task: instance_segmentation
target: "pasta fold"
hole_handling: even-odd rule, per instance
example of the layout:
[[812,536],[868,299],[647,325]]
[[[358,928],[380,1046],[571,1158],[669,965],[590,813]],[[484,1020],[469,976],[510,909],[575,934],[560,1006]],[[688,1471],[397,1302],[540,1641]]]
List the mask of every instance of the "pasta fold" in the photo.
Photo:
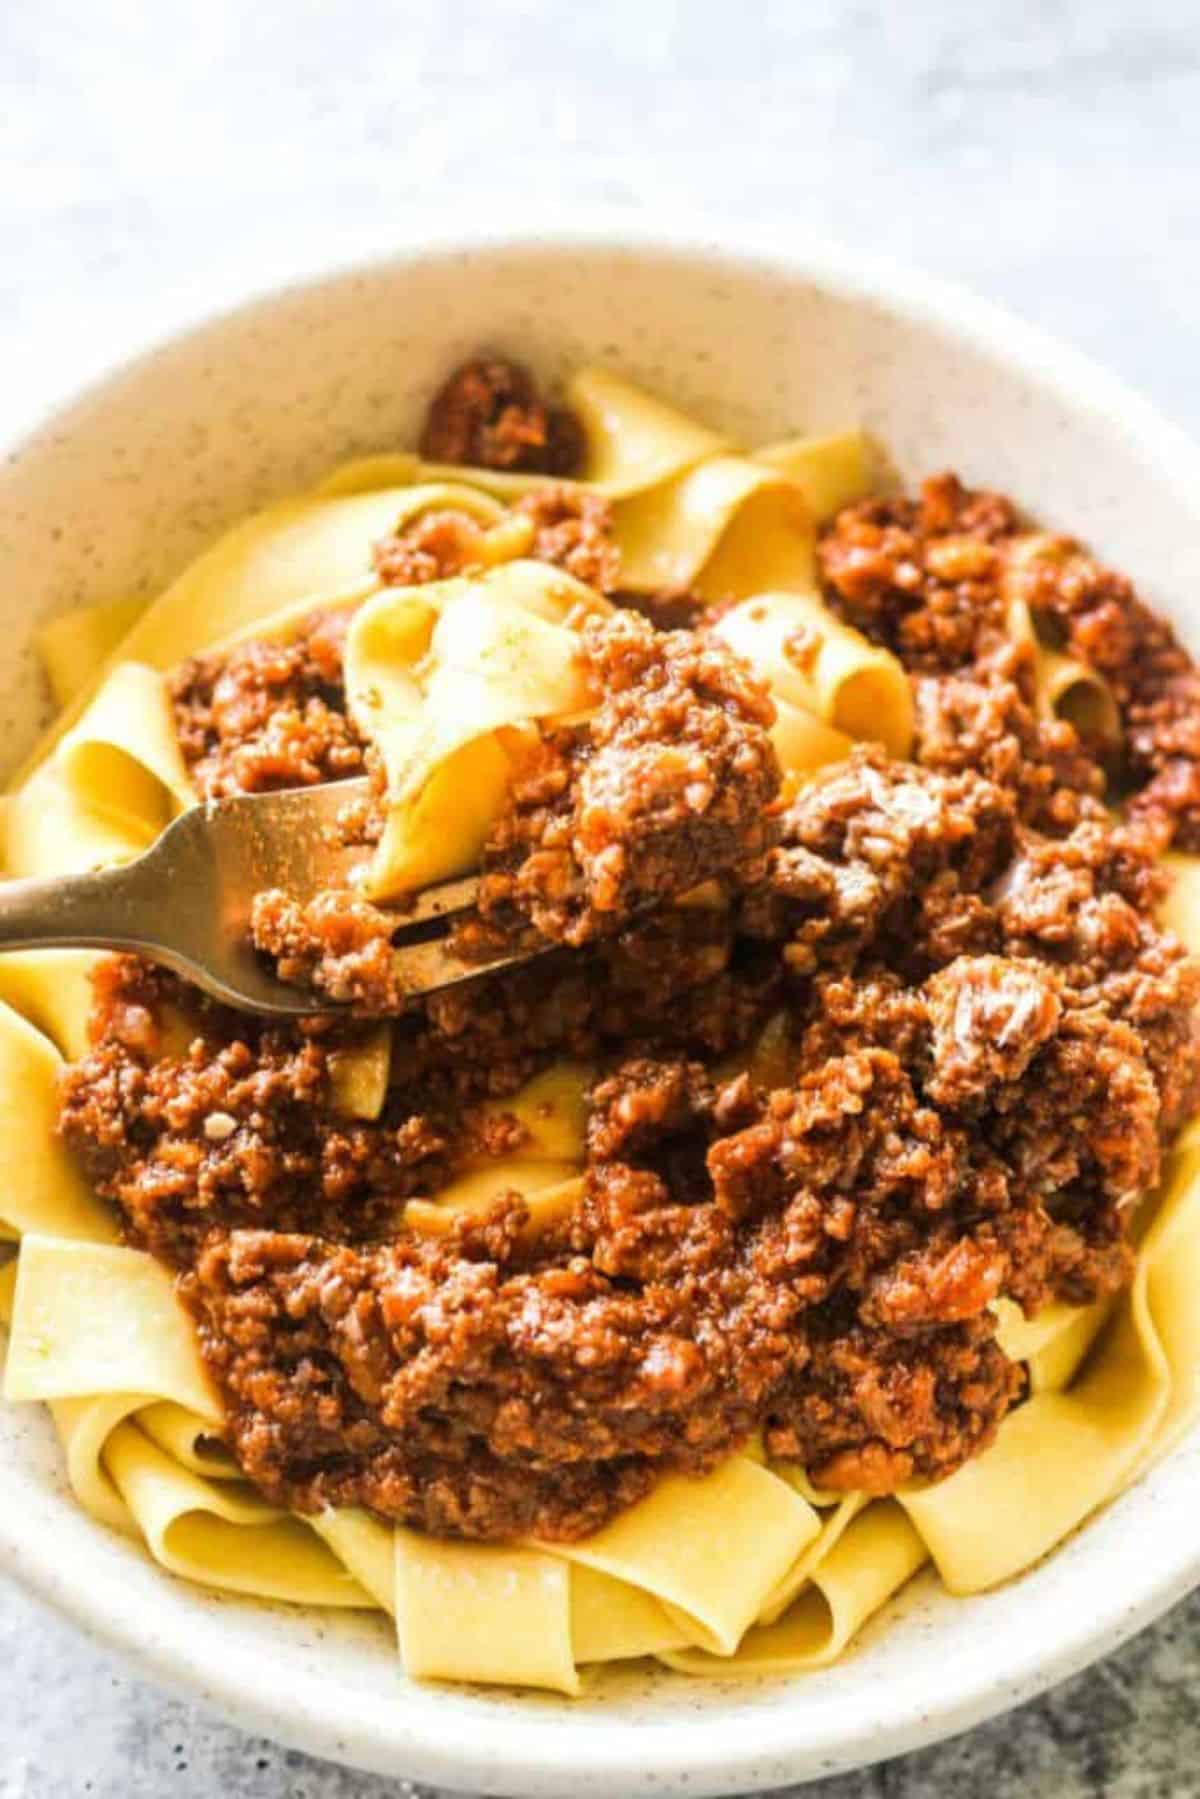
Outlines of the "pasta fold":
[[[161,595],[144,609],[116,647],[121,659],[164,671],[183,659],[237,637],[280,614],[361,597],[379,585],[371,561],[375,542],[430,510],[451,506],[492,524],[501,509],[484,494],[464,484],[424,483],[344,496],[303,495],[273,504],[225,533],[189,565]],[[13,784],[18,789],[53,750],[113,671],[111,659],[94,671],[18,771]]]
[[357,722],[381,753],[387,776],[387,808],[383,834],[366,882],[371,897],[385,900],[474,867],[513,777],[522,738],[537,722],[579,714],[592,704],[577,626],[601,604],[590,589],[544,564],[517,560],[480,575],[381,593],[357,612],[347,638],[345,662],[348,705]]
[[1075,727],[1082,741],[1111,751],[1121,743],[1122,729],[1119,708],[1109,683],[1097,670],[1042,641],[1028,602],[1018,595],[1008,602],[1008,628],[1015,641],[1027,647],[1033,659],[1036,706],[1043,718],[1061,718]]
[[782,1618],[751,1630],[731,1657],[719,1658],[698,1649],[664,1652],[661,1659],[681,1672],[727,1678],[748,1678],[801,1672],[829,1664],[839,1657],[858,1630],[920,1569],[928,1555],[923,1541],[894,1500],[882,1500],[867,1506],[831,1541],[827,1553],[813,1565],[808,1586]]
[[168,1272],[145,1253],[105,1244],[32,1235],[24,1236],[18,1261],[5,1378],[6,1399],[47,1399],[64,1445],[69,1479],[82,1505],[103,1522],[141,1537],[157,1560],[172,1573],[232,1591],[307,1604],[362,1607],[374,1602],[305,1522],[276,1511],[248,1489],[222,1454],[200,1449],[206,1431],[221,1431],[222,1408],[199,1358],[194,1331],[176,1299]]
[[497,499],[511,501],[546,487],[549,482],[566,488],[592,490],[616,499],[655,485],[728,447],[728,440],[611,371],[592,366],[578,371],[568,384],[566,398],[584,432],[584,464],[577,478],[565,480],[536,472],[431,463],[404,451],[361,457],[336,469],[324,479],[318,491],[328,495],[343,495],[416,481],[465,483]]
[[280,1514],[239,1483],[205,1481],[162,1450],[133,1423],[121,1421],[107,1437],[102,1453],[104,1465],[156,1560],[171,1573],[230,1591],[299,1604],[371,1609],[375,1602],[303,1520]]
[[665,482],[620,500],[613,509],[614,536],[621,554],[622,585],[635,592],[690,590],[706,600],[737,598],[772,588],[805,591],[815,584],[815,544],[812,520],[801,489],[772,469],[742,457],[722,455],[700,463]]
[[637,386],[596,365],[580,369],[567,384],[566,402],[583,426],[586,445],[583,479],[614,498],[651,488],[729,447],[729,440]]
[[79,1398],[100,1394],[135,1393],[171,1400],[220,1427],[221,1405],[202,1363],[191,1324],[176,1297],[169,1272],[148,1253],[107,1243],[29,1233],[22,1237],[4,1389],[8,1400]]
[[912,746],[913,704],[908,676],[894,656],[836,618],[813,593],[759,593],[725,613],[715,626],[716,634],[750,663],[780,702],[819,719],[827,726],[850,737],[878,739],[892,756],[905,757]]
[[577,1564],[624,1581],[654,1595],[692,1641],[721,1654],[730,1655],[806,1544],[821,1528],[812,1507],[786,1482],[747,1456],[734,1456],[701,1480],[666,1475],[646,1498],[579,1543],[551,1545],[553,1552]]
[[92,1000],[92,974],[100,958],[92,951],[47,949],[0,953],[0,1000],[50,1041],[68,1061],[84,1055],[88,1046],[87,1022]]
[[757,451],[753,460],[776,471],[802,490],[811,518],[821,525],[844,507],[868,497],[875,488],[876,465],[879,459],[867,434],[856,430],[823,437],[798,437],[774,444]]
[[64,1065],[62,1055],[50,1040],[10,1006],[0,1002],[0,1220],[11,1238],[33,1231],[87,1243],[114,1243],[117,1233],[112,1215],[95,1197],[59,1139],[56,1130],[59,1079]]
[[145,599],[121,597],[64,614],[42,627],[35,638],[35,645],[49,682],[54,700],[59,708],[64,708],[87,687],[97,667],[107,662],[148,604]]
[[119,862],[144,850],[178,811],[193,803],[195,797],[178,742],[162,674],[142,663],[123,661],[114,666],[75,725],[65,733],[49,757],[10,801],[6,816],[8,872],[17,876],[42,876],[81,872]]
[[585,1064],[560,1060],[532,1079],[508,1099],[486,1101],[479,1111],[482,1125],[501,1120],[512,1120],[523,1134],[519,1154],[527,1160],[582,1161],[584,1156],[587,1115],[587,1092],[595,1072]]

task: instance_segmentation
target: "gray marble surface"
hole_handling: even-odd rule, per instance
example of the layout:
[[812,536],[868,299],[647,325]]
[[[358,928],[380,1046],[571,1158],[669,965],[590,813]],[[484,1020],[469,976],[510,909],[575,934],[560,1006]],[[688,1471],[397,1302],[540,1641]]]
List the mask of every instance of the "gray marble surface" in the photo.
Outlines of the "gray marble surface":
[[[581,7],[564,0],[257,0],[42,0],[34,7],[8,2],[0,19],[0,431],[88,367],[187,308],[320,260],[413,238],[433,215],[520,219],[523,208],[574,204],[619,215],[673,208],[839,237],[962,278],[1091,350],[1200,432],[1200,363],[1194,334],[1200,267],[1200,18],[1192,0],[1013,0],[999,8],[953,0],[607,0]],[[419,1790],[342,1772],[253,1740],[131,1678],[14,1589],[0,1586],[0,1657],[6,1695],[0,1737],[0,1799],[377,1799]],[[1148,1799],[1200,1792],[1200,1597],[1104,1664],[1011,1718],[904,1761],[807,1789],[823,1799],[987,1793],[990,1799]]]

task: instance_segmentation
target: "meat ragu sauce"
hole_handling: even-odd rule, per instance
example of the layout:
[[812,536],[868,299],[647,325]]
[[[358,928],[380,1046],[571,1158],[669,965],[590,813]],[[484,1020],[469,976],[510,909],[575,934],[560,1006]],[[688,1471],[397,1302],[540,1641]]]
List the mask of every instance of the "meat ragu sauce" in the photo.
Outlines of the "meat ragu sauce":
[[[766,693],[703,630],[661,636],[630,611],[588,642],[605,696],[597,732],[552,734],[493,835],[486,883],[493,928],[539,927],[582,947],[409,1007],[397,1021],[389,1093],[378,1120],[351,1121],[333,1109],[330,1060],[364,1027],[321,1021],[286,1029],[222,1011],[132,957],[109,960],[99,978],[92,1052],[65,1079],[61,1129],[130,1235],[173,1267],[227,1404],[229,1444],[266,1495],[298,1510],[357,1503],[439,1533],[578,1538],[645,1493],[663,1471],[702,1472],[757,1434],[771,1456],[799,1459],[819,1486],[876,1493],[952,1470],[988,1444],[1025,1383],[996,1342],[993,1301],[1085,1303],[1120,1288],[1131,1272],[1130,1224],[1197,1092],[1196,969],[1152,920],[1165,883],[1154,858],[1169,841],[1200,842],[1196,672],[1165,626],[1075,544],[1029,536],[1006,501],[938,476],[914,501],[870,501],[836,517],[819,547],[827,603],[901,656],[915,682],[919,733],[912,764],[863,747],[779,804]],[[181,738],[201,791],[217,793],[332,778],[359,769],[364,750],[342,709],[338,633],[322,619],[288,651],[254,644],[181,670],[174,691]],[[584,1194],[571,1218],[536,1236],[515,1194],[438,1240],[404,1227],[405,1198],[437,1190],[468,1155],[520,1153],[518,1123],[478,1111],[563,1055],[593,1063]],[[1122,708],[1133,796],[1118,824],[1101,805],[1104,774],[1069,725],[1037,719],[1029,662],[1003,630],[1014,583],[1109,680]],[[455,376],[437,399],[424,442],[430,454],[552,469],[571,428],[553,427],[527,376],[491,363]],[[620,580],[602,503],[551,490],[526,506],[537,549],[614,592]],[[471,564],[474,525],[436,517],[379,547],[384,579],[418,581]],[[680,757],[736,788],[740,803],[696,813],[666,774]],[[629,902],[689,885],[714,855],[724,871],[700,901],[628,917]]]

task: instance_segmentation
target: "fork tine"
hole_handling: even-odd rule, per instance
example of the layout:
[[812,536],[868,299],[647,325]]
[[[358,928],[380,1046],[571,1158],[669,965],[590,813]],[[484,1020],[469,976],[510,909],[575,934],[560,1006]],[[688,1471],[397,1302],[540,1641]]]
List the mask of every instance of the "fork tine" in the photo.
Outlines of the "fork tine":
[[474,908],[478,898],[479,876],[468,876],[421,889],[415,893],[411,905],[398,915],[397,929],[394,939],[398,944],[404,942],[406,932],[412,929],[444,922],[447,926]]
[[418,997],[487,977],[516,964],[527,964],[562,947],[554,943],[525,947],[486,962],[469,961],[449,951],[443,938],[398,946],[395,952],[395,967],[405,994]]

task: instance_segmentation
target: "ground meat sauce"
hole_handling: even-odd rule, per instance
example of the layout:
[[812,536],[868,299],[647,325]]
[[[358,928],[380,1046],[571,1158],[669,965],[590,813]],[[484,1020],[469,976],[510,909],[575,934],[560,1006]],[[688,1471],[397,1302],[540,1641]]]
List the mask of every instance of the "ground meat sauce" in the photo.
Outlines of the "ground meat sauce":
[[872,499],[842,510],[824,534],[820,546],[820,565],[831,596],[852,622],[891,647],[912,672],[944,673],[963,668],[1006,640],[1006,604],[1001,585],[1003,546],[1019,529],[1017,513],[1008,501],[994,494],[969,492],[950,474],[928,479],[917,498]]
[[1140,600],[1128,578],[1104,567],[1073,539],[1026,529],[1012,503],[995,494],[969,491],[951,474],[928,479],[918,499],[870,500],[843,510],[824,533],[818,551],[828,599],[847,619],[892,649],[915,675],[970,675],[987,685],[1014,655],[1005,627],[1013,600],[1023,599],[1046,639],[1102,674],[1120,711],[1124,740],[1123,778],[1135,789],[1128,811],[1145,825],[1159,845],[1200,850],[1200,673],[1168,624]]
[[392,944],[397,918],[346,890],[331,890],[302,903],[277,888],[255,894],[251,908],[250,933],[255,947],[275,963],[276,973],[282,982],[315,990],[331,1000],[367,1012],[390,1014],[401,1012],[406,1001]]
[[[377,1119],[339,1115],[332,1070],[365,1026],[322,1019],[285,1027],[225,1011],[133,957],[110,958],[99,973],[91,1052],[65,1076],[63,1137],[137,1242],[172,1266],[227,1404],[228,1439],[244,1470],[272,1500],[302,1510],[356,1503],[436,1532],[488,1539],[583,1536],[646,1492],[664,1471],[703,1472],[756,1434],[827,1489],[875,1492],[948,1473],[988,1444],[1025,1382],[995,1341],[994,1301],[1085,1303],[1120,1289],[1131,1270],[1130,1225],[1200,1087],[1199,972],[1153,918],[1165,886],[1156,851],[1194,829],[1192,667],[1163,626],[1075,547],[1029,558],[1013,508],[941,477],[920,498],[848,508],[825,531],[820,555],[830,603],[901,655],[914,677],[919,725],[914,763],[861,747],[778,804],[762,691],[698,632],[663,636],[630,614],[588,642],[604,694],[591,735],[554,733],[523,777],[488,851],[487,903],[499,925],[532,923],[582,945],[411,1005],[394,1023],[390,1083]],[[405,1201],[437,1190],[473,1157],[520,1153],[521,1128],[494,1106],[563,1055],[592,1063],[583,1197],[571,1217],[538,1234],[515,1193],[436,1240],[405,1226]],[[340,716],[338,675],[319,625],[281,664],[261,645],[188,666],[175,688],[188,759],[216,791],[278,779],[271,714]],[[1071,728],[1036,715],[1028,658],[1004,635],[1005,594],[1034,567],[1032,604],[1109,678],[1122,711],[1136,796],[1119,823],[1102,806],[1103,772]],[[505,410],[533,404],[514,381],[463,379],[442,395],[426,453],[527,454]],[[353,732],[321,723],[297,764],[326,779]],[[364,950],[361,919],[329,900],[345,951]],[[717,845],[723,872],[674,904]],[[276,953],[308,953],[281,914]]]
[[228,652],[189,658],[170,677],[169,688],[180,745],[195,786],[203,798],[290,788],[349,777],[363,773],[365,745],[345,711],[342,658],[349,611],[315,613],[292,639],[251,641]]
[[[575,947],[620,932],[637,913],[718,878],[739,888],[754,885],[764,874],[781,774],[769,734],[775,710],[765,691],[725,647],[691,632],[659,633],[634,613],[619,613],[586,621],[580,647],[599,704],[585,722],[547,731],[519,770],[508,805],[485,847],[476,913],[454,932],[452,950],[482,965],[522,943],[540,947],[547,939]],[[394,1014],[405,1005],[402,971],[390,949],[398,917],[343,891],[303,903],[274,889],[255,896],[250,929],[255,946],[274,961],[279,977],[366,1012]]]
[[584,438],[581,426],[570,411],[546,407],[528,370],[521,365],[495,357],[483,357],[465,363],[451,374],[432,402],[419,445],[422,456],[432,462],[563,476],[576,474],[583,460]]
[[451,578],[483,564],[485,531],[477,519],[462,511],[451,508],[441,508],[424,512],[373,546],[373,564],[382,582],[390,586],[411,586]]
[[[601,697],[597,710],[584,724],[548,732],[515,784],[511,799],[485,850],[478,905],[482,955],[497,932],[499,948],[529,923],[543,936],[576,946],[619,929],[638,911],[720,875],[747,886],[762,878],[772,834],[771,810],[781,775],[769,734],[775,710],[764,690],[729,652],[691,632],[659,633],[635,614],[619,614],[585,624],[582,650]],[[470,939],[460,931],[458,947],[470,949]]]
[[463,511],[444,507],[423,513],[374,545],[373,563],[384,584],[406,586],[449,578],[494,563],[501,548],[504,554],[528,556],[562,568],[575,578],[606,594],[618,585],[620,555],[613,540],[611,504],[600,495],[554,483],[519,498],[499,526],[489,529]]
[[602,496],[554,484],[521,498],[512,509],[516,517],[529,519],[534,531],[529,555],[562,568],[573,577],[607,595],[617,588],[620,572],[620,556],[612,534],[612,504]]

